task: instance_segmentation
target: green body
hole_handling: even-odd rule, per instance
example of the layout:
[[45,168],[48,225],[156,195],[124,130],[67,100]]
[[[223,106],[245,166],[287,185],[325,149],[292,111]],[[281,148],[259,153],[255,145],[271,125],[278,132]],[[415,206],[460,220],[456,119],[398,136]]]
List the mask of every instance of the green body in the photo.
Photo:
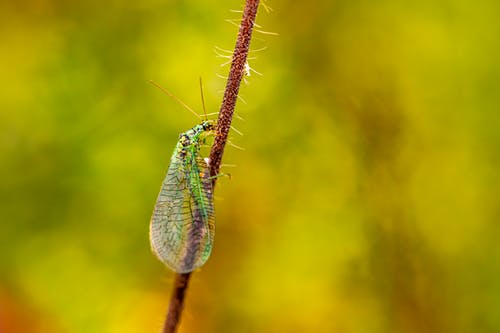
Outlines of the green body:
[[190,272],[204,264],[210,255],[213,242],[215,227],[215,220],[213,203],[212,184],[207,163],[199,155],[200,144],[204,141],[205,134],[213,129],[213,125],[209,122],[204,122],[181,134],[171,159],[169,168],[157,199],[150,226],[150,239],[153,252],[163,263],[176,272],[181,273]]

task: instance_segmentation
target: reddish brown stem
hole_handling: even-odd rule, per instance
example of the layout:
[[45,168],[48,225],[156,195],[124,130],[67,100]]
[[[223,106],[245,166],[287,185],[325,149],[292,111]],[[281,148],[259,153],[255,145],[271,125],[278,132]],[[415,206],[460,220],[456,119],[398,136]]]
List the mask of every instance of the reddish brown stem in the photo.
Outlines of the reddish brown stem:
[[175,332],[178,324],[183,307],[183,303],[191,272],[185,274],[176,274],[173,292],[172,296],[171,296],[168,314],[163,329],[163,333],[168,333]]
[[[239,89],[244,73],[244,68],[247,58],[250,45],[251,37],[259,3],[259,0],[246,0],[245,6],[235,47],[233,54],[231,66],[225,90],[222,104],[219,113],[216,129],[215,139],[210,152],[210,175],[215,176],[218,174],[224,150],[231,124],[238,95]],[[186,274],[177,274],[166,320],[163,329],[163,333],[172,333],[176,332],[183,308],[184,299],[190,276],[190,272]],[[217,178],[213,177],[213,183],[214,187]]]
[[[244,68],[247,58],[250,45],[251,37],[259,2],[259,0],[247,0],[243,14],[235,47],[232,58],[231,66],[227,81],[222,104],[219,113],[216,129],[215,139],[210,152],[210,172],[211,176],[218,175],[223,153],[229,132],[241,82],[244,74]],[[213,177],[213,182],[214,186],[217,178]]]

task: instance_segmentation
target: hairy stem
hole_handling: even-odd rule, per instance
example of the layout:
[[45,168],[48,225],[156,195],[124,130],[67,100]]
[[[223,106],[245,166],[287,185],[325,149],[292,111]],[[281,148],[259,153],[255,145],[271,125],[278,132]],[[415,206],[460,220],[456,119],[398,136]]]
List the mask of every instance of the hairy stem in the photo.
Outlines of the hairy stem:
[[[211,176],[216,176],[219,172],[223,154],[232,120],[240,86],[244,73],[244,68],[247,58],[250,45],[251,37],[259,2],[259,0],[246,0],[245,6],[235,47],[232,58],[231,66],[226,85],[224,95],[217,122],[215,138],[211,150],[209,158],[210,162],[210,172]],[[177,328],[183,308],[184,299],[189,280],[191,273],[185,274],[177,274],[175,280],[174,289],[170,301],[169,309],[162,333],[174,333]],[[213,177],[213,185],[215,186],[217,177]]]
[[[250,45],[251,37],[259,2],[259,0],[247,0],[245,6],[235,47],[232,58],[231,66],[226,85],[224,95],[217,122],[215,139],[210,152],[210,173],[213,177],[218,174],[224,150],[232,120],[240,86],[244,73],[244,68],[247,58]],[[213,184],[215,185],[216,178],[213,178]]]

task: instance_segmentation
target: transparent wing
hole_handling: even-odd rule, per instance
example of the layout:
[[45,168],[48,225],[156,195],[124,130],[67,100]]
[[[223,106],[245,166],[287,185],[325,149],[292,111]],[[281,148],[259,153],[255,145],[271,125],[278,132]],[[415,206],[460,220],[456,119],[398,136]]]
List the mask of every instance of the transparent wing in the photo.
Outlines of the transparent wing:
[[180,273],[186,273],[204,265],[210,254],[214,236],[215,222],[212,193],[212,186],[208,168],[205,162],[194,154],[187,157],[178,153],[178,148],[172,157],[171,162],[157,200],[150,225],[150,238],[152,249],[156,256],[171,269]]
[[181,266],[181,258],[183,247],[186,242],[186,229],[185,224],[189,222],[185,213],[186,201],[189,197],[185,175],[184,164],[177,148],[172,158],[155,205],[150,224],[150,240],[152,249],[156,256],[171,269],[175,271],[179,270]]
[[206,262],[210,255],[212,248],[215,230],[215,218],[213,202],[212,182],[206,162],[201,157],[196,157],[190,165],[190,168],[186,168],[186,172],[189,176],[185,177],[190,180],[187,182],[190,195],[190,211],[192,224],[189,231],[187,253],[185,259],[185,267],[195,269],[202,266]]

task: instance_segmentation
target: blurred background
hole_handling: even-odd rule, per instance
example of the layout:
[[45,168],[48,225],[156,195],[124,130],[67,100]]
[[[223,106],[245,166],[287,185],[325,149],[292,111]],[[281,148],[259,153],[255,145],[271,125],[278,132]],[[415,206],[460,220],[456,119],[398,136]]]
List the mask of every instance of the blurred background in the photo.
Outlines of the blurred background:
[[[208,263],[192,277],[179,332],[500,332],[500,181],[498,172],[500,159],[500,3],[496,0],[385,1],[333,1],[295,2],[268,0],[272,13],[260,8],[257,20],[263,30],[280,34],[276,36],[255,32],[249,65],[264,76],[252,72],[242,87],[237,111],[246,121],[235,119],[234,124],[245,136],[232,135],[232,142],[247,149],[243,152],[228,146],[223,162],[238,166],[224,169],[232,178],[221,178],[216,187],[217,230],[214,250]],[[226,20],[239,20],[243,1],[86,1],[35,0],[0,3],[0,332],[76,332],[159,332],[166,311],[174,277],[151,253],[148,238],[149,218],[179,134],[200,121],[147,82],[153,79],[201,113],[198,77],[203,77],[207,110],[217,113],[222,97],[228,60],[217,56],[216,48],[232,50],[238,29]]]

